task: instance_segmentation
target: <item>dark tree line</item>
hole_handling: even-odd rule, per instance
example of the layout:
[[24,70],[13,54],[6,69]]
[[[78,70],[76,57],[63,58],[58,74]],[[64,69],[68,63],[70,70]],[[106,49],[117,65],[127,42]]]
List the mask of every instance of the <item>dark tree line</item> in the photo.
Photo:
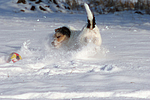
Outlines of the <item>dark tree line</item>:
[[[89,3],[92,9],[96,12],[101,14],[106,13],[111,13],[109,12],[113,13],[117,11],[132,10],[146,10],[144,11],[148,14],[150,14],[150,0],[139,0],[136,2],[132,2],[132,0],[125,0],[124,2],[121,0],[87,0],[87,3]],[[59,6],[63,4],[64,8],[64,9],[71,10],[78,10],[78,11],[82,9],[83,9],[83,5],[82,3],[80,4],[78,0],[44,0],[48,2],[48,3],[52,3],[56,5],[58,6],[56,7],[61,7]],[[27,2],[28,1],[34,1],[36,4],[40,4],[41,2],[45,3],[44,2],[43,0],[17,0],[19,1],[16,3],[21,3],[26,4]],[[42,7],[38,7],[42,10],[44,11],[46,10]],[[34,10],[34,7],[32,7],[31,10]]]

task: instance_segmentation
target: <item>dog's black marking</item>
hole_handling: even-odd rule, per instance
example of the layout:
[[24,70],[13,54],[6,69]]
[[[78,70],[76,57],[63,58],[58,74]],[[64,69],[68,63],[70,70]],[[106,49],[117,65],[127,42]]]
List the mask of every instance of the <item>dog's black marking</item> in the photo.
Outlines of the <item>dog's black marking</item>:
[[64,26],[65,27],[61,27],[55,30],[55,32],[58,32],[63,33],[61,34],[68,36],[66,37],[70,37],[71,33],[70,29]]
[[96,23],[94,14],[93,16],[92,23],[88,18],[88,21],[87,28],[91,28],[91,24],[92,25],[92,29],[95,28]]

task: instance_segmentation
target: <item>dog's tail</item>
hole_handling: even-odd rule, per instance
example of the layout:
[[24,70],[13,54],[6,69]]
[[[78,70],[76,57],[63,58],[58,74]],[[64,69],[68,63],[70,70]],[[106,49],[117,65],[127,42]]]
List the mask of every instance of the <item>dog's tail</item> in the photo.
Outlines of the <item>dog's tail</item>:
[[91,29],[95,28],[96,23],[95,20],[94,14],[92,13],[88,5],[89,4],[84,3],[84,4],[87,14],[88,21],[87,28]]

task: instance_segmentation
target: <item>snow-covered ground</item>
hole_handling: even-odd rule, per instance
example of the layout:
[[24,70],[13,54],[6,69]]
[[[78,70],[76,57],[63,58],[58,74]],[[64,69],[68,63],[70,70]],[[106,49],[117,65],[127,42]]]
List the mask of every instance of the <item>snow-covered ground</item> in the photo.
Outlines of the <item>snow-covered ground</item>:
[[[72,26],[78,29],[82,29],[86,22],[87,18],[85,14],[74,14],[52,13],[23,13],[18,13],[13,10],[13,6],[9,7],[1,4],[5,4],[6,5],[12,3],[8,0],[1,0],[0,13],[0,83],[0,100],[32,99],[45,100],[51,99],[80,100],[127,100],[150,100],[150,81],[149,79],[150,75],[149,71],[150,71],[150,15],[141,15],[135,14],[131,11],[125,12],[121,12],[113,14],[101,15],[96,15],[97,26],[99,27],[102,37],[103,42],[101,48],[100,52],[96,54],[90,50],[91,45],[86,47],[81,50],[73,51],[56,50],[50,45],[50,41],[52,41],[52,36],[54,33],[54,29],[64,25]],[[10,53],[15,52],[20,54],[23,59],[15,63],[6,63],[6,60]]]

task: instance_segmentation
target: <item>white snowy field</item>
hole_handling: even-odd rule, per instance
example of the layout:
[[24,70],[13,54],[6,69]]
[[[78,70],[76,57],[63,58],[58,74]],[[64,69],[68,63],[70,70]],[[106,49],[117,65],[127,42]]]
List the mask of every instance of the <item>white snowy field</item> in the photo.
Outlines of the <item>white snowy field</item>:
[[[87,18],[85,14],[72,14],[52,13],[46,14],[40,12],[38,13],[19,13],[13,12],[9,9],[5,9],[0,7],[0,100],[32,99],[45,100],[62,99],[69,100],[67,99],[84,100],[146,100],[150,100],[150,79],[149,81],[150,73],[150,15],[139,15],[132,12],[122,12],[113,14],[103,15],[96,15],[96,21],[101,33],[102,39],[103,41],[100,52],[96,54],[90,50],[91,45],[85,47],[81,50],[73,51],[69,51],[57,50],[52,47],[50,43],[53,34],[55,29],[64,25],[71,26],[81,30],[84,25],[85,25]],[[18,52],[22,57],[24,59],[15,63],[6,63],[7,56],[13,52]],[[0,2],[3,4],[4,0]]]

